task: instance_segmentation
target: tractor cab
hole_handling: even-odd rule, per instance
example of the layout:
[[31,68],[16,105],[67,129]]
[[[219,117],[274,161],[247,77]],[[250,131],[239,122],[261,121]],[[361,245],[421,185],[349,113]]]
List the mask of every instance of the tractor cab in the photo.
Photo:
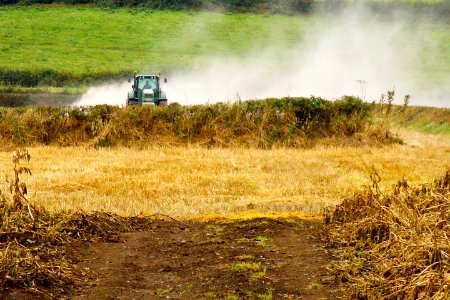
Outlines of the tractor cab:
[[[167,105],[167,98],[165,94],[160,87],[160,76],[152,75],[135,75],[133,81],[132,90],[128,94],[127,101],[127,105],[154,105],[158,106],[163,105]],[[165,84],[168,80],[164,79]]]

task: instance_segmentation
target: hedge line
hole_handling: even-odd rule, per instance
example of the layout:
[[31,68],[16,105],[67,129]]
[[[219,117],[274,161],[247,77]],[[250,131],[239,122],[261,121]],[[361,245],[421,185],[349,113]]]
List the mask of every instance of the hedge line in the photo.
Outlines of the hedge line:
[[366,132],[369,122],[371,106],[356,98],[345,97],[335,102],[313,97],[311,98],[290,98],[240,102],[233,104],[223,104],[190,106],[170,105],[166,107],[155,107],[143,106],[122,108],[104,105],[85,109],[79,108],[43,107],[0,108],[0,142],[5,146],[15,147],[37,145],[41,144],[67,146],[81,145],[102,146],[132,146],[145,147],[159,145],[171,146],[192,144],[224,147],[235,146],[269,148],[273,146],[294,147],[308,146],[318,139],[325,138],[334,138],[338,140],[353,139],[358,143],[367,137]]
[[0,5],[23,4],[21,5],[60,3],[71,4],[91,4],[103,7],[115,8],[120,7],[140,7],[152,9],[159,9],[182,10],[192,9],[196,10],[205,9],[222,9],[235,12],[263,12],[286,13],[302,13],[310,11],[314,0],[142,0],[54,0],[0,0]]
[[4,92],[0,92],[0,107],[18,107],[34,105],[40,105],[63,106],[69,106],[76,102],[77,99],[79,99],[79,95],[73,94],[44,93],[22,93]]
[[0,85],[7,86],[38,87],[36,86],[66,86],[84,84],[90,84],[102,81],[122,79],[132,76],[133,71],[129,70],[125,70],[112,73],[104,72],[75,74],[67,72],[61,72],[50,69],[38,70],[13,70],[4,68],[0,68]]
[[[105,8],[131,7],[164,10],[221,10],[233,12],[247,12],[270,13],[291,14],[306,13],[310,12],[313,8],[317,8],[318,11],[334,13],[350,5],[354,5],[353,1],[343,0],[327,0],[323,1],[307,0],[0,0],[0,5],[13,5],[17,4],[22,5],[61,3],[72,5],[83,4],[89,4]],[[389,15],[398,12],[404,12],[426,14],[431,14],[445,18],[450,17],[450,1],[445,1],[440,3],[418,2],[382,2],[373,0],[364,2],[365,7],[374,12]]]

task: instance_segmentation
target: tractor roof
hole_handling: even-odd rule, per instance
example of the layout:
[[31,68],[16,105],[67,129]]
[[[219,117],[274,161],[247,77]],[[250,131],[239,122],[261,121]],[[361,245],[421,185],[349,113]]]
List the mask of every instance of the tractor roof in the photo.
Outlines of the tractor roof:
[[151,74],[138,74],[134,76],[138,77],[160,77],[159,75]]

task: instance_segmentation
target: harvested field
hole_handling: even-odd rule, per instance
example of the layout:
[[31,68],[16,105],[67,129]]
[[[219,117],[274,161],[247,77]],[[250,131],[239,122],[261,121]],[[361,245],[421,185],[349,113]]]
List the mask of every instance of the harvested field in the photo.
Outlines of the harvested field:
[[[383,170],[383,182],[377,182],[377,189],[386,190],[402,176],[412,185],[431,181],[448,168],[450,150],[448,137],[402,131],[401,135],[407,143],[379,148],[343,148],[317,147],[313,149],[229,149],[165,148],[141,150],[40,147],[30,149],[33,175],[26,178],[28,194],[35,208],[15,210],[5,199],[2,208],[5,212],[2,227],[6,234],[1,248],[0,269],[5,279],[0,282],[0,297],[19,299],[109,299],[114,298],[137,299],[342,299],[344,293],[352,298],[356,291],[369,286],[367,295],[386,295],[380,280],[369,273],[361,275],[374,279],[363,286],[359,285],[359,272],[349,276],[346,267],[362,272],[357,259],[354,266],[337,255],[347,250],[354,251],[353,239],[346,247],[334,250],[326,248],[324,237],[333,238],[320,225],[321,217],[307,217],[308,213],[320,215],[320,208],[339,202],[357,189],[357,185],[371,182],[368,178],[370,166]],[[147,187],[149,178],[160,178],[163,171],[172,174],[166,185],[153,183],[149,185],[167,189],[159,192],[168,198],[159,198],[159,210],[148,209],[158,194],[134,199]],[[250,192],[244,188],[236,190],[225,184],[235,176],[242,182],[254,180],[260,184]],[[94,210],[115,211],[123,215],[131,215],[144,211],[140,217],[121,217],[108,213],[95,213]],[[223,196],[224,191],[243,194],[244,203]],[[366,221],[348,220],[370,228],[373,218],[365,212]],[[86,189],[70,189],[87,184],[82,180],[92,180],[90,193],[83,194]],[[210,185],[196,186],[195,182],[210,175]],[[110,183],[120,192],[104,195]],[[9,155],[2,153],[2,165],[8,165]],[[445,276],[447,259],[444,254],[441,261]],[[294,198],[300,190],[311,194],[302,197]],[[49,201],[51,194],[55,199],[65,199],[67,203]],[[349,280],[342,291],[340,281],[343,277]],[[88,201],[101,198],[109,196],[109,202]],[[127,167],[139,170],[136,166],[142,166],[142,172],[126,171]],[[66,209],[74,211],[84,210],[90,213],[71,212],[57,213]],[[41,205],[52,208],[53,214],[41,209]],[[371,252],[362,252],[361,257],[371,258]],[[336,259],[332,272],[326,266]],[[385,196],[375,194],[375,198],[385,202]],[[121,180],[126,182],[121,191],[117,182]],[[216,216],[238,212],[242,213],[232,216]],[[405,293],[411,292],[410,286],[403,286]],[[179,220],[159,214],[166,212]],[[366,251],[372,244],[368,243],[362,250]],[[297,187],[291,195],[285,192]],[[182,189],[174,195],[169,191]],[[372,265],[371,270],[384,267]],[[77,196],[73,203],[66,200]],[[192,200],[176,202],[178,198]],[[145,178],[147,171],[154,175]],[[55,165],[55,157],[62,157]],[[183,190],[186,198],[179,197]],[[363,213],[365,208],[356,206]],[[185,186],[195,187],[190,191]],[[383,245],[393,241],[385,240]],[[352,230],[347,237],[352,238]]]
[[[328,233],[320,227],[321,213],[325,207],[337,204],[359,189],[362,184],[374,184],[370,179],[371,169],[379,170],[384,181],[377,183],[377,193],[387,190],[402,177],[412,184],[431,181],[447,170],[450,160],[450,139],[448,135],[435,135],[406,131],[398,131],[404,143],[377,147],[337,147],[321,145],[311,149],[274,148],[270,150],[246,148],[157,147],[145,149],[121,148],[101,148],[40,146],[28,149],[33,159],[27,164],[11,164],[8,151],[0,154],[4,174],[14,167],[21,180],[8,181],[13,191],[11,200],[2,197],[2,236],[0,271],[4,278],[0,283],[0,297],[19,299],[55,299],[64,298],[87,299],[135,298],[162,299],[300,299],[341,299],[345,293],[353,298],[355,291],[368,287],[366,295],[385,295],[391,292],[378,283],[384,280],[365,273],[325,247],[323,237],[332,240],[333,232]],[[354,276],[342,275],[346,267],[359,271]],[[368,285],[359,285],[360,276],[369,276]],[[413,288],[403,285],[406,296],[416,292]],[[331,273],[327,267],[334,259],[338,259]],[[349,280],[342,291],[341,278]],[[31,168],[33,175],[28,175],[25,166]],[[377,270],[383,266],[372,266],[370,270]],[[442,262],[446,267],[445,251]],[[426,278],[440,275],[435,272]],[[369,215],[367,226],[373,221]],[[349,248],[340,248],[338,254]],[[373,258],[364,252],[363,257]],[[421,263],[426,266],[426,257]]]
[[[0,300],[106,299],[181,299],[270,300],[275,299],[448,300],[450,293],[450,84],[450,6],[446,0],[367,1],[249,0],[123,0],[0,0],[0,179],[0,214]],[[131,80],[132,74],[159,74],[161,85],[147,86]],[[147,105],[164,94],[164,106],[124,104],[135,95]]]
[[226,219],[179,221],[167,216],[137,217],[121,217],[106,213],[50,213],[40,206],[31,203],[27,198],[28,188],[22,180],[23,175],[32,172],[23,164],[31,158],[27,151],[16,151],[13,157],[14,175],[12,180],[8,180],[11,196],[0,194],[0,223],[1,227],[0,262],[0,297],[8,299],[57,299],[61,298],[86,299],[136,298],[227,299],[247,299],[300,298],[312,299],[335,294],[332,277],[326,273],[326,266],[331,256],[320,239],[322,235],[318,219],[274,218]]
[[[122,215],[151,214],[160,213],[185,218],[204,215],[237,213],[253,210],[265,212],[297,212],[317,214],[326,206],[338,204],[345,195],[370,182],[368,172],[372,165],[382,172],[382,187],[388,187],[404,176],[411,184],[431,181],[445,171],[450,161],[450,137],[403,131],[399,133],[404,139],[406,144],[381,147],[333,147],[319,146],[312,149],[207,149],[195,147],[189,148],[152,148],[141,150],[127,148],[99,149],[76,147],[43,147],[29,148],[33,158],[29,163],[34,175],[26,178],[33,202],[44,206],[52,211],[73,210],[114,212]],[[5,174],[11,167],[9,151],[0,154],[0,174]]]

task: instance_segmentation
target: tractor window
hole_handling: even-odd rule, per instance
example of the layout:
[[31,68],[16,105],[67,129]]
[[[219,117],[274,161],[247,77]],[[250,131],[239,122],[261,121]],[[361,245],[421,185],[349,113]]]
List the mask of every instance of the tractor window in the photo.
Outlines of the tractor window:
[[155,89],[157,86],[157,78],[155,77],[151,78],[147,77],[143,77],[139,79],[138,85],[138,89],[142,90],[145,89]]

